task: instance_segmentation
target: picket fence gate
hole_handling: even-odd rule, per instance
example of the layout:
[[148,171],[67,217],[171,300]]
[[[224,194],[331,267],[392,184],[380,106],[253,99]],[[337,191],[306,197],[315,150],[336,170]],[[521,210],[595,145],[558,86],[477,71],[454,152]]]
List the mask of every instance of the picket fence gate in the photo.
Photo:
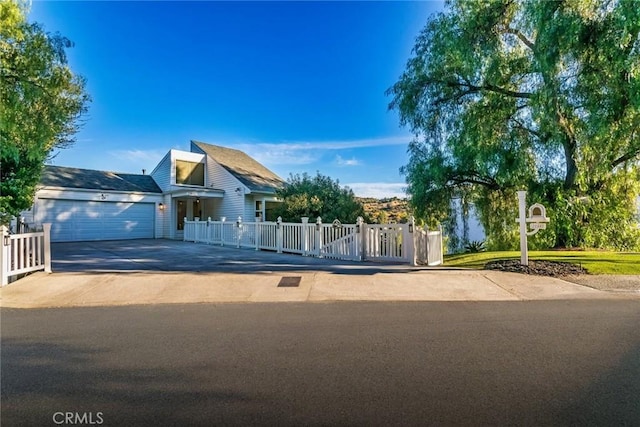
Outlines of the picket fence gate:
[[17,234],[10,234],[7,226],[0,226],[1,239],[0,244],[0,285],[4,286],[8,284],[11,278],[22,274],[40,270],[51,273],[51,263],[50,234],[51,224],[45,223],[43,226],[43,231]]
[[353,224],[343,224],[337,219],[331,223],[323,223],[319,216],[315,223],[309,223],[309,218],[303,217],[300,223],[282,222],[281,218],[274,222],[244,222],[240,216],[236,221],[227,221],[225,217],[218,221],[184,220],[184,241],[273,251],[280,253],[288,253],[342,260],[396,262],[434,266],[443,264],[442,230],[428,230],[416,226],[413,217],[407,224],[366,224],[361,217]]

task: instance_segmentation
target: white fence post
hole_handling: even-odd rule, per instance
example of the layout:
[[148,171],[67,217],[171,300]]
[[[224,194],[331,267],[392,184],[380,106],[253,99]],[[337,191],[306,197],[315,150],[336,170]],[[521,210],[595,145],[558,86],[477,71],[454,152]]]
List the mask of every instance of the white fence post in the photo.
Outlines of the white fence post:
[[236,246],[238,248],[240,248],[240,245],[242,237],[242,218],[243,217],[239,216],[236,223],[237,227]]
[[362,250],[363,248],[362,259],[364,261],[368,259],[368,258],[370,243],[371,234],[370,227],[368,224],[363,224],[362,233]]
[[364,237],[365,233],[364,226],[364,219],[359,216],[356,221],[356,255],[357,259],[361,261],[364,260]]
[[51,223],[43,223],[43,228],[44,236],[43,234],[44,254],[44,271],[47,273],[52,273],[51,262],[51,248],[50,239]]
[[220,231],[221,239],[220,246],[224,246],[224,231],[225,227],[224,227],[226,219],[226,217],[221,217],[221,233]]
[[277,253],[282,253],[283,239],[283,235],[282,218],[280,215],[277,219],[276,238],[276,243]]
[[318,215],[316,222],[316,229],[315,227],[316,236],[315,240],[317,247],[316,245],[315,252],[316,256],[321,257],[322,257],[322,248],[323,244],[322,233],[322,218]]
[[9,241],[9,232],[6,226],[2,225],[0,228],[1,233],[0,248],[0,283],[2,287],[8,284],[8,275],[10,258],[9,257],[9,250],[10,246],[8,245]]
[[308,230],[308,225],[309,217],[301,217],[302,227],[302,255],[304,256],[308,256],[309,252]]
[[263,223],[255,221],[255,249],[257,252],[260,248],[261,240],[261,238],[263,227],[260,225]]
[[438,227],[439,231],[440,247],[440,252],[439,257],[441,264],[444,264],[444,256],[443,237],[443,228],[441,224],[439,224]]
[[426,265],[429,265],[430,253],[430,232],[428,227],[425,223],[424,229],[425,233],[424,250],[424,259],[423,263]]
[[188,226],[188,221],[187,217],[184,217],[183,220],[183,241],[187,241],[188,233],[189,230],[187,230]]
[[407,240],[405,244],[407,252],[406,255],[408,260],[412,266],[417,266],[416,257],[416,246],[415,237],[417,233],[415,233],[415,220],[414,216],[411,216],[407,225],[408,231],[404,234],[407,236]]

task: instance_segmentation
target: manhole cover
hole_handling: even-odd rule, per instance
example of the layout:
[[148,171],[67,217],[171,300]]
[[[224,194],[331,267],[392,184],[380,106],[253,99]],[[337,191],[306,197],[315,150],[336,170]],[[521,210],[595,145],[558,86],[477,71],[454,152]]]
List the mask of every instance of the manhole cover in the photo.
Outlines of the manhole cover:
[[302,278],[299,276],[290,276],[288,277],[282,277],[280,281],[277,286],[280,287],[298,287]]

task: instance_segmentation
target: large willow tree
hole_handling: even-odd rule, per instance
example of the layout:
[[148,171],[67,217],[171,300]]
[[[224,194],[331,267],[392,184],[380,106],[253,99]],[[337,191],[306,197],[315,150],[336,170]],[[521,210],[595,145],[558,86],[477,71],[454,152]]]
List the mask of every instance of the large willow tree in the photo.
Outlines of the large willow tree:
[[416,213],[428,221],[442,221],[451,216],[451,200],[455,198],[474,203],[487,234],[489,245],[494,248],[515,247],[516,190],[529,189],[529,201],[546,203],[552,221],[548,230],[532,239],[533,246],[572,246],[637,248],[639,243],[636,201],[640,191],[640,6],[635,0],[499,1],[454,0],[447,2],[445,12],[433,16],[419,35],[405,71],[388,92],[393,98],[389,108],[398,110],[402,125],[410,127],[415,137],[409,147],[410,161],[403,169]]

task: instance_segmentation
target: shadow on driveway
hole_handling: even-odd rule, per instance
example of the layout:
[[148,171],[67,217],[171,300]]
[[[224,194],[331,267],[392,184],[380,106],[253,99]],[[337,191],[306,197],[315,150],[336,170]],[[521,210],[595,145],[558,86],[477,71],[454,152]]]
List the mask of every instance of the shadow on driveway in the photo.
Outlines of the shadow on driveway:
[[52,265],[54,272],[93,272],[97,273],[114,272],[210,272],[233,273],[310,272],[316,271],[340,274],[353,274],[364,275],[380,273],[394,273],[411,272],[433,268],[425,267],[414,267],[404,264],[361,262],[324,259],[248,249],[161,239],[142,239],[111,241],[52,243]]

